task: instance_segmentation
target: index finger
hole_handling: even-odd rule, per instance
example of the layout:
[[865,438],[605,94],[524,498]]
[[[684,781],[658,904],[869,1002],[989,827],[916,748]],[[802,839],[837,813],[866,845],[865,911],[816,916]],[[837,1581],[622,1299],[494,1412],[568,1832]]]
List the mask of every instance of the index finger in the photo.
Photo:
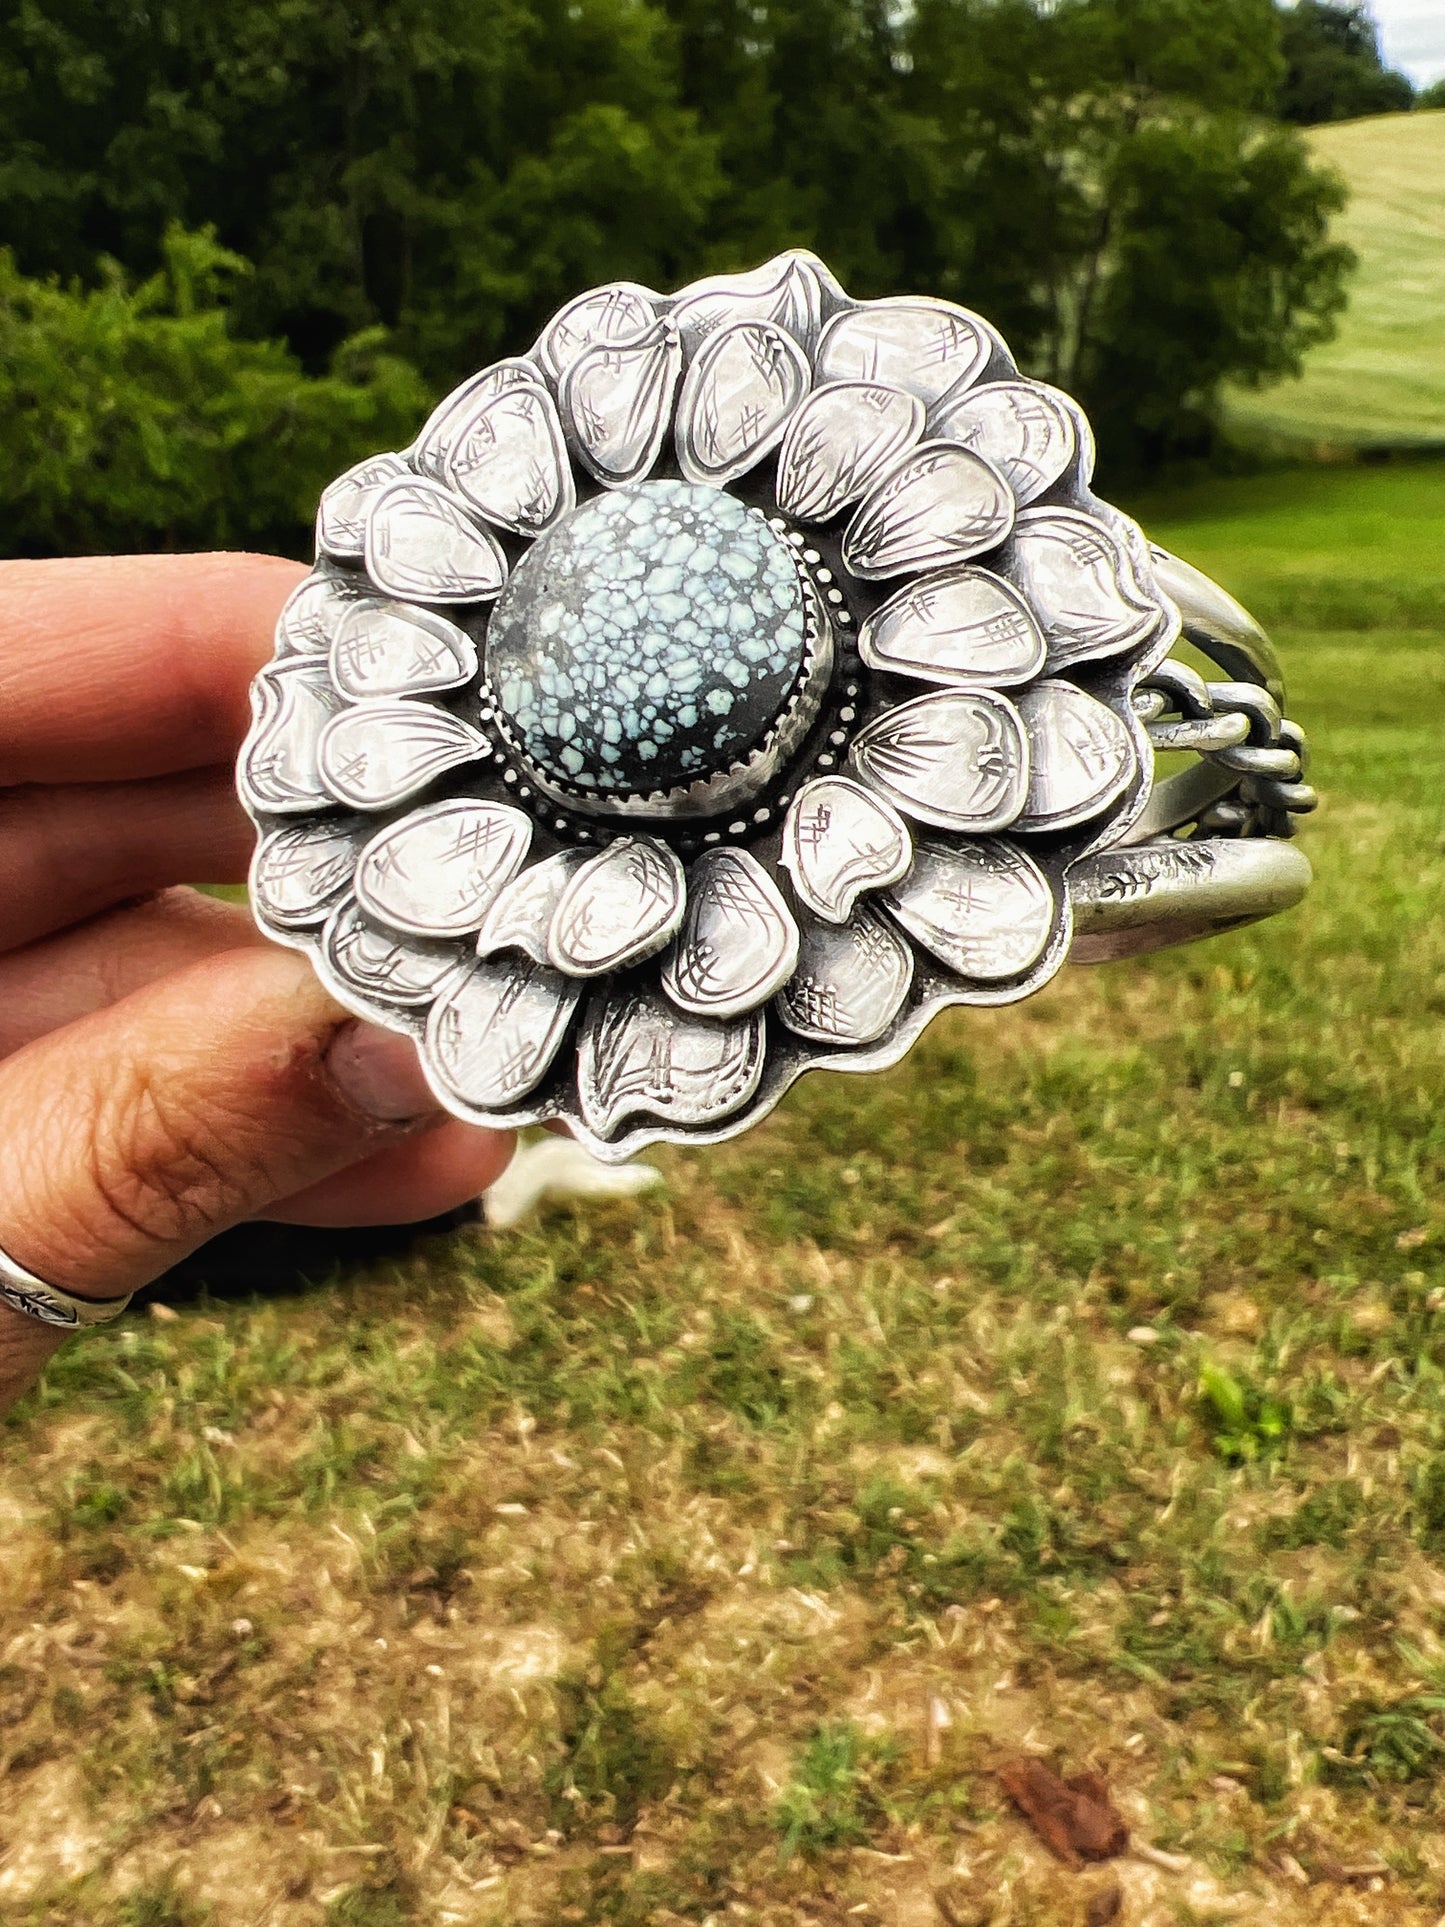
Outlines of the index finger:
[[249,680],[270,656],[277,615],[305,568],[277,557],[219,553],[177,556],[130,556],[0,563],[0,785],[121,780],[160,775],[232,760],[248,724]]

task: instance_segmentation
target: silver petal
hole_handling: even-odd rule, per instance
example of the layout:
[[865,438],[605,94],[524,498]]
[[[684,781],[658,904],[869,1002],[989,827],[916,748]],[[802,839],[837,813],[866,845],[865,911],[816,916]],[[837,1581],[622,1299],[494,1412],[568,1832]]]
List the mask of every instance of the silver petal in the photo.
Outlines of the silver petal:
[[859,651],[865,663],[877,670],[913,676],[930,682],[1008,687],[1026,682],[1039,673],[1045,661],[1045,637],[1021,593],[997,576],[976,565],[962,565],[920,578],[889,599],[866,620],[859,633]]
[[823,331],[816,357],[818,383],[858,379],[883,382],[911,393],[931,407],[952,390],[972,383],[984,370],[998,345],[998,338],[981,318],[948,302],[926,297],[903,297],[868,303],[856,311],[836,315]]
[[614,344],[631,340],[653,325],[661,298],[638,283],[618,282],[598,287],[571,300],[554,317],[537,343],[537,351],[554,381],[560,381],[583,353],[596,344]]
[[340,802],[358,810],[375,811],[391,808],[420,792],[448,770],[488,757],[492,751],[485,737],[447,711],[422,702],[363,702],[338,714],[320,736],[319,765],[327,790]]
[[463,955],[456,946],[428,943],[415,939],[402,941],[370,924],[355,903],[348,901],[330,916],[321,937],[321,957],[343,987],[383,1003],[403,1008],[418,1008],[431,1002],[443,980],[458,967]]
[[1007,827],[1022,813],[1029,789],[1029,748],[1020,714],[1006,698],[993,692],[953,690],[917,697],[878,717],[861,731],[852,746],[851,759],[860,776],[914,819],[965,833],[981,834]]
[[249,887],[252,903],[263,917],[284,929],[299,929],[322,923],[334,904],[350,885],[361,841],[359,826],[353,821],[339,822],[334,819],[310,821],[272,832],[260,841],[251,865]]
[[1057,392],[1044,385],[1022,380],[1009,380],[985,384],[948,399],[930,422],[930,434],[965,445],[990,462],[1007,480],[1022,508],[1049,489],[1073,463],[1079,450],[1075,419]]
[[1016,826],[1021,830],[1059,830],[1087,821],[1117,799],[1129,785],[1137,766],[1136,746],[1127,724],[1113,709],[1070,683],[1045,679],[1017,698],[1029,739],[1029,776],[1027,805]]
[[562,386],[561,403],[565,423],[585,465],[606,486],[620,486],[647,474],[658,457],[670,418],[673,399],[682,364],[681,347],[675,324],[666,317],[628,343],[598,343],[584,350],[570,366]]
[[457,799],[418,810],[378,833],[367,845],[357,867],[356,894],[365,913],[396,930],[435,939],[471,935],[479,929],[498,892],[518,873],[533,834],[529,817],[507,805]]
[[278,654],[325,654],[330,648],[340,622],[362,597],[363,591],[358,585],[335,574],[312,572],[292,593],[283,608],[277,624],[275,641]]
[[764,1025],[761,1012],[726,1021],[709,1021],[683,1014],[654,989],[635,987],[600,996],[589,1009],[580,1038],[577,1073],[578,1090],[584,1121],[597,1137],[607,1137],[625,1117],[638,1113],[653,1115],[680,1126],[705,1126],[734,1113],[756,1092],[766,1056]]
[[522,951],[539,963],[547,963],[546,938],[560,897],[575,873],[591,858],[585,850],[564,849],[526,869],[502,890],[490,908],[476,941],[476,954],[484,958],[511,947]]
[[429,480],[417,478],[393,482],[374,500],[367,520],[366,569],[373,582],[385,592],[405,599],[444,604],[481,602],[495,598],[506,580],[507,562],[494,538],[475,524],[448,490]]
[[475,644],[460,627],[429,611],[403,603],[368,600],[349,605],[337,626],[330,654],[331,676],[340,690],[356,699],[432,694],[460,687],[478,673],[478,656]]
[[464,1105],[482,1112],[506,1111],[535,1089],[554,1059],[580,995],[580,987],[528,958],[512,956],[476,964],[432,1006],[423,1049],[427,1066],[443,1089]]
[[326,725],[342,707],[342,700],[331,683],[324,660],[312,656],[283,659],[260,672],[251,685],[253,723],[241,751],[238,778],[242,796],[249,806],[262,813],[292,813],[331,806],[321,778],[318,759],[320,737]]
[[447,480],[451,455],[461,429],[484,400],[521,387],[547,388],[541,372],[531,361],[511,357],[490,365],[453,390],[432,412],[411,451],[411,462],[420,472],[441,483]]
[[716,850],[703,853],[688,875],[686,919],[662,968],[663,988],[678,1006],[699,1016],[725,1018],[739,1015],[766,1002],[791,975],[798,956],[799,932],[790,911],[762,866],[744,850]]
[[1032,606],[1043,627],[1048,644],[1050,668],[1059,669],[1080,661],[1107,658],[1142,644],[1160,623],[1164,611],[1141,591],[1126,553],[1112,533],[1088,515],[1065,509],[1029,510],[1017,520],[1009,572]]
[[712,276],[688,285],[675,296],[670,315],[679,327],[688,358],[695,354],[703,342],[736,320],[767,321],[781,327],[810,352],[818,336],[825,293],[839,299],[842,293],[820,260],[805,251],[788,251],[748,273]]
[[540,534],[576,505],[575,485],[556,406],[549,392],[540,386],[518,385],[498,394],[482,397],[458,424],[449,457],[447,479],[463,498],[493,525],[530,538]]
[[579,868],[561,895],[547,934],[547,956],[552,965],[572,976],[589,977],[620,969],[642,960],[664,948],[682,920],[686,898],[684,874],[679,860],[667,846],[647,838],[619,838]]
[[366,517],[374,501],[387,485],[407,473],[406,461],[399,454],[387,453],[371,457],[355,465],[325,488],[318,507],[316,527],[316,552],[341,561],[359,561],[364,553]]
[[863,500],[843,539],[843,560],[854,573],[870,580],[963,562],[996,548],[1007,537],[1014,521],[1014,500],[1005,480],[982,458],[952,442],[925,442],[894,466]]
[[922,402],[898,389],[871,382],[837,382],[810,394],[790,422],[779,458],[776,500],[783,513],[804,522],[825,523],[863,495],[889,466],[914,446],[923,432],[925,412]]
[[711,337],[687,372],[679,402],[676,438],[679,463],[687,480],[721,487],[753,468],[781,439],[789,419],[807,391],[811,377],[809,362],[793,337],[770,323],[747,320],[730,324]]
[[804,785],[790,806],[784,828],[781,861],[790,874],[800,900],[819,916],[838,925],[846,922],[861,891],[880,889],[906,875],[913,854],[908,828],[891,805],[846,776],[824,776]]
[[914,959],[909,946],[871,909],[859,907],[845,925],[809,922],[804,931],[797,970],[775,1000],[782,1023],[797,1035],[820,1042],[852,1046],[873,1042],[888,1029],[902,1006],[912,982]]
[[888,907],[905,930],[956,973],[975,980],[994,981],[1019,976],[1036,962],[1048,944],[1054,913],[1053,895],[1046,876],[1024,852],[1002,839],[945,846],[924,842],[918,847],[911,875],[887,894]]

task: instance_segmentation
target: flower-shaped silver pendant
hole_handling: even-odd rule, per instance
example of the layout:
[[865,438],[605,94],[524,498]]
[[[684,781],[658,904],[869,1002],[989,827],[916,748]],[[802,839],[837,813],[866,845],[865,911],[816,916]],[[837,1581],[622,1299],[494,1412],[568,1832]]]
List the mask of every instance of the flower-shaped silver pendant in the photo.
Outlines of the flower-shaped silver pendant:
[[1071,865],[1128,832],[1147,795],[1152,757],[1135,690],[1175,642],[1180,624],[1137,526],[1091,494],[1092,439],[1075,402],[1020,373],[988,323],[940,299],[852,300],[814,256],[793,252],[750,274],[712,278],[667,297],[621,282],[568,303],[527,354],[488,367],[441,403],[410,450],[367,459],[327,489],[318,514],[316,568],[285,607],[241,762],[241,792],[262,833],[251,880],[255,916],[277,940],[303,947],[345,1007],[414,1036],[439,1099],[463,1119],[500,1126],[563,1118],[600,1158],[621,1159],[656,1139],[709,1143],[745,1129],[809,1067],[870,1070],[894,1064],[944,1006],[1015,1001],[1045,984],[1069,954]]

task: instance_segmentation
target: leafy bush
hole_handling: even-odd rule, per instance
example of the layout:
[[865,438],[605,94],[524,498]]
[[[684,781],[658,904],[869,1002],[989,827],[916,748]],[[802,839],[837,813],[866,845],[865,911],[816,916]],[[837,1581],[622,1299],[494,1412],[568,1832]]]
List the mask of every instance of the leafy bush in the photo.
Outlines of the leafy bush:
[[91,289],[23,276],[9,251],[0,254],[0,441],[7,454],[0,476],[0,552],[37,554],[122,549],[253,545],[302,550],[319,490],[335,473],[365,452],[410,438],[425,399],[416,371],[384,351],[384,334],[374,328],[341,344],[324,375],[308,375],[284,343],[237,339],[225,303],[248,265],[218,245],[212,234],[171,227],[165,236],[163,269],[134,287],[115,263],[106,263],[100,286]]

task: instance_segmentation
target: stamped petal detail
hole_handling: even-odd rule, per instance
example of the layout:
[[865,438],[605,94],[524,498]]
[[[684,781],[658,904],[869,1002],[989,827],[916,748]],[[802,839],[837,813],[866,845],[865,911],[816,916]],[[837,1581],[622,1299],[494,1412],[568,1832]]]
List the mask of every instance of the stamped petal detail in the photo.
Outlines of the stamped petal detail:
[[776,498],[782,513],[802,522],[825,523],[859,499],[891,464],[909,451],[921,437],[926,413],[921,402],[902,391],[872,382],[838,382],[810,393],[790,422],[779,457]]
[[422,702],[363,702],[345,710],[324,729],[319,743],[319,764],[323,782],[334,799],[360,811],[389,809],[416,795],[450,769],[487,758],[492,752],[485,736],[447,711]]
[[684,1127],[705,1127],[728,1117],[749,1100],[759,1087],[765,1059],[765,1032],[761,1012],[733,1019],[711,1021],[684,1014],[651,987],[631,986],[599,996],[588,1009],[580,1038],[577,1077],[582,1115],[590,1131],[606,1139],[628,1116],[641,1113]]
[[371,457],[353,466],[326,488],[320,498],[316,526],[316,553],[341,561],[360,561],[364,552],[366,519],[373,502],[388,484],[407,474],[405,458],[392,452]]
[[797,959],[800,934],[789,909],[763,867],[744,850],[717,849],[703,853],[688,876],[686,918],[662,968],[663,989],[677,1006],[699,1016],[722,1018],[737,1016],[766,1002],[791,975]]
[[1009,574],[1031,604],[1045,632],[1050,668],[1061,669],[1081,661],[1108,658],[1143,644],[1164,618],[1163,608],[1142,592],[1128,555],[1111,531],[1089,516],[1071,509],[1029,510],[1018,519],[1011,551]]
[[330,915],[322,935],[320,958],[342,989],[400,1009],[418,1009],[430,1003],[443,983],[460,966],[465,954],[455,945],[429,943],[416,938],[403,940],[372,925],[354,902],[348,901]]
[[854,573],[869,580],[964,562],[998,547],[1014,524],[1014,501],[1007,483],[984,459],[952,442],[925,442],[894,466],[863,500],[843,539],[843,560]]
[[836,315],[823,331],[816,354],[817,382],[864,380],[901,388],[931,407],[951,391],[971,384],[984,371],[1000,343],[994,331],[978,316],[951,303],[927,297],[902,297],[868,303],[856,310]]
[[1020,976],[1034,965],[1047,947],[1054,920],[1054,897],[1046,876],[1026,853],[1003,839],[942,845],[925,841],[918,846],[911,875],[887,894],[887,906],[902,927],[946,966],[963,977],[990,983]]
[[923,577],[891,597],[865,621],[859,633],[859,653],[868,667],[946,685],[1009,687],[1027,682],[1041,671],[1045,658],[1045,637],[1027,601],[1013,586],[981,567],[965,564]]
[[519,870],[531,841],[531,819],[508,805],[455,799],[418,810],[378,833],[367,845],[357,866],[356,895],[365,913],[396,931],[437,939],[468,936],[479,930],[496,896]]
[[318,570],[305,578],[287,600],[278,619],[275,638],[278,655],[301,654],[322,655],[329,651],[340,624],[346,615],[365,595],[360,585],[342,575]]
[[461,687],[478,674],[478,652],[472,639],[453,623],[427,610],[403,603],[368,600],[349,604],[338,622],[329,655],[332,679],[343,693],[356,699],[435,694]]
[[548,391],[540,386],[518,385],[498,394],[483,396],[458,423],[448,461],[447,480],[477,513],[496,526],[530,538],[541,534],[576,504],[575,485],[556,405]]
[[1044,385],[1019,379],[983,384],[947,400],[930,421],[930,434],[962,444],[990,462],[1006,478],[1021,508],[1047,491],[1074,463],[1079,450],[1075,419],[1058,392]]
[[529,958],[512,956],[476,963],[434,1003],[429,1017],[423,1050],[427,1067],[443,1091],[466,1108],[485,1113],[507,1111],[536,1089],[555,1058],[580,995],[580,987]]
[[632,282],[615,282],[592,290],[573,299],[557,313],[538,341],[537,351],[553,380],[560,383],[579,358],[593,346],[629,342],[653,326],[662,299],[649,289]]
[[847,1046],[872,1043],[890,1027],[905,1001],[912,981],[914,961],[911,949],[876,913],[860,906],[844,925],[810,922],[804,929],[797,969],[777,997],[776,1006],[782,1023],[797,1035],[818,1042]]
[[683,288],[675,298],[670,312],[680,331],[689,358],[713,335],[739,320],[767,321],[785,330],[808,352],[818,338],[824,303],[843,298],[841,290],[821,261],[805,251],[789,251],[746,273],[708,277]]
[[792,801],[785,823],[780,861],[790,875],[799,899],[819,916],[838,925],[846,922],[861,891],[881,889],[905,876],[913,856],[909,831],[893,806],[846,776],[824,776],[807,783]]
[[584,464],[604,486],[618,487],[644,476],[654,465],[666,434],[682,362],[681,345],[674,322],[665,317],[627,343],[594,343],[573,361],[562,383],[561,404],[565,424]]
[[423,479],[410,479],[390,484],[373,503],[367,522],[366,567],[371,580],[384,592],[404,599],[443,604],[484,602],[495,598],[506,581],[507,563],[494,537],[471,520],[455,497],[439,484]]
[[484,958],[515,947],[539,963],[547,963],[546,938],[558,903],[570,880],[592,857],[583,849],[564,849],[526,869],[502,890],[488,912],[476,942],[477,955]]
[[254,679],[251,689],[253,723],[240,753],[237,781],[246,805],[261,813],[294,813],[330,807],[330,798],[322,780],[318,761],[321,735],[327,723],[342,709],[342,700],[331,682],[325,661],[312,657],[293,657],[268,666]]
[[851,760],[863,780],[916,820],[965,833],[981,834],[1005,828],[1021,814],[1029,791],[1029,747],[1020,713],[1005,697],[991,692],[948,690],[915,698],[876,718],[860,732],[851,749]]
[[250,869],[249,890],[253,908],[263,919],[284,930],[297,930],[320,924],[350,886],[362,840],[361,828],[355,821],[330,818],[288,826],[265,836],[258,846]]
[[750,470],[777,444],[810,385],[811,371],[807,358],[792,336],[771,323],[745,320],[728,325],[710,338],[687,372],[679,402],[676,438],[679,463],[688,481],[721,487]]
[[685,909],[685,880],[681,862],[667,846],[648,838],[619,838],[579,868],[560,896],[547,936],[547,956],[552,965],[572,976],[591,977],[624,968],[661,951],[678,928]]
[[1097,815],[1124,793],[1137,770],[1137,749],[1128,725],[1112,708],[1070,683],[1045,679],[1017,698],[1029,740],[1029,782],[1026,808],[1015,826],[1021,831],[1071,828]]
[[463,426],[485,400],[524,387],[546,391],[546,383],[538,367],[528,359],[508,358],[486,367],[454,390],[439,404],[428,419],[409,455],[414,468],[438,482],[447,482],[452,453]]

